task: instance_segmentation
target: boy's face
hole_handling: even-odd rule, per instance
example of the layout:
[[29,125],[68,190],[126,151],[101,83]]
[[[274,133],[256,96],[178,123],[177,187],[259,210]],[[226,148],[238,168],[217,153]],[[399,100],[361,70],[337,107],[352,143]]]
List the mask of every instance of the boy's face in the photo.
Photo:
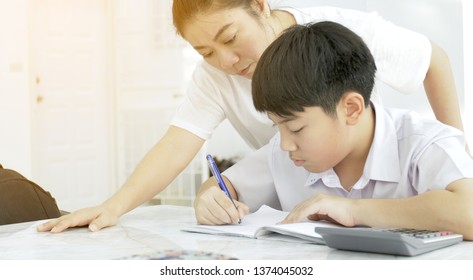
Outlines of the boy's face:
[[328,115],[319,107],[306,107],[304,111],[295,113],[294,116],[283,118],[269,112],[268,116],[276,124],[280,132],[281,138],[280,146],[282,150],[289,152],[289,156],[296,166],[301,166],[310,172],[319,173],[334,167],[344,159],[350,153],[350,131],[346,123],[344,116],[339,107],[337,109],[337,118]]

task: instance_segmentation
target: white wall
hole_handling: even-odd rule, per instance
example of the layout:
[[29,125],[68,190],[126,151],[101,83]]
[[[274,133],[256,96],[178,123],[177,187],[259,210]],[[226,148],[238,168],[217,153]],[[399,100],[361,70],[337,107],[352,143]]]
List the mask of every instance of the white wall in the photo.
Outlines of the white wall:
[[0,0],[0,162],[5,168],[14,169],[27,176],[31,176],[31,147],[30,143],[31,131],[30,96],[29,92],[28,53],[28,0]]

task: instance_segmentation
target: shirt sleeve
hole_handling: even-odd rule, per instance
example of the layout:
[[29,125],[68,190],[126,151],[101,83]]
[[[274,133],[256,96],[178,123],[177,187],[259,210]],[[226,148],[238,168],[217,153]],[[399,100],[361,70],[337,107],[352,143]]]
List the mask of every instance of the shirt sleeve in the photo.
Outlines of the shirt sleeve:
[[[218,72],[208,73],[213,70],[204,67],[204,61],[195,70],[185,98],[178,108],[171,124],[172,125],[185,129],[205,140],[209,139],[212,134],[218,125],[226,118],[225,113],[221,106],[219,105],[221,92],[224,88],[224,80]],[[220,85],[217,81],[222,80]]]
[[436,189],[444,189],[450,184],[455,181],[466,178],[473,178],[473,159],[465,152],[464,139],[461,135],[457,136],[446,137],[435,141],[429,145],[421,154],[418,159],[413,161],[412,170],[412,182],[418,193],[422,193]]
[[271,151],[269,143],[258,150],[252,152],[225,171],[222,174],[227,177],[235,188],[238,195],[238,200],[243,203],[249,206],[251,212],[255,211],[263,205],[267,205],[276,209],[281,209],[280,203],[275,189],[273,180],[269,166],[268,158]]

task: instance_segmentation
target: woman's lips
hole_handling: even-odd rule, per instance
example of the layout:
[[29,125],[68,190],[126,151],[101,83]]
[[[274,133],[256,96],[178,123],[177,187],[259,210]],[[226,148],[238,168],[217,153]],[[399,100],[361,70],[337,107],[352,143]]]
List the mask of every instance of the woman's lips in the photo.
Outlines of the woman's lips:
[[239,75],[244,76],[246,76],[248,73],[250,69],[251,64],[246,67],[247,68],[242,69],[239,73]]

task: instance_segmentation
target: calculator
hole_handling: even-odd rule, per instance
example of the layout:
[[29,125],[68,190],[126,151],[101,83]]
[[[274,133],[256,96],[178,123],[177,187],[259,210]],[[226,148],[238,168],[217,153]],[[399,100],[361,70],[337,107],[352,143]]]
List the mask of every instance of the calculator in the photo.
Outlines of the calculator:
[[461,242],[464,239],[462,235],[447,231],[411,230],[413,229],[384,229],[360,227],[352,228],[348,228],[316,227],[314,231],[322,236],[327,246],[338,249],[356,251],[360,251],[395,255],[414,256],[445,247]]

